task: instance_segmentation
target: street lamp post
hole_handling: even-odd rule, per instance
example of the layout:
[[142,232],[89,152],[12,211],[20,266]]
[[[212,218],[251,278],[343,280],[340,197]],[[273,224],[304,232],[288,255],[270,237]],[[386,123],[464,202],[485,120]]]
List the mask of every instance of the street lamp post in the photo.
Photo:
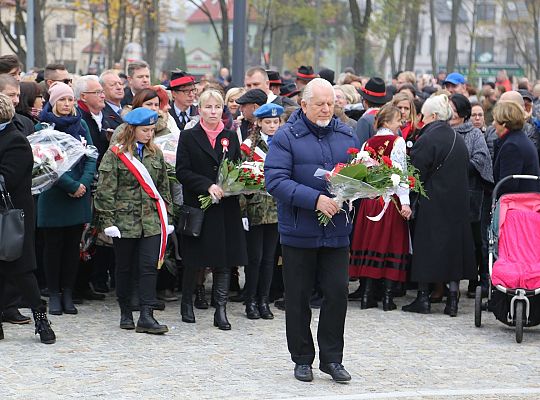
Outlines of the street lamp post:
[[244,80],[245,63],[246,55],[247,16],[247,4],[246,0],[234,0],[234,7],[233,30],[233,53],[232,72],[233,84],[236,86],[243,86]]

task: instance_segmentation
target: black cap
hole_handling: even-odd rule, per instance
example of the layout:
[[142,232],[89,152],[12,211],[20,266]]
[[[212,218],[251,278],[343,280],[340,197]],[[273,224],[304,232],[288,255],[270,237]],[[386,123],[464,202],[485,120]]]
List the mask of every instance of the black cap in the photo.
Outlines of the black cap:
[[300,92],[301,91],[297,89],[297,87],[295,83],[289,83],[282,85],[280,89],[280,94],[281,96],[290,97],[294,97],[294,96],[299,94]]
[[326,68],[319,71],[319,76],[324,79],[326,80],[333,85],[335,85],[334,78],[335,80],[335,71]]
[[527,99],[531,101],[532,102],[534,102],[534,97],[528,90],[522,89],[518,89],[520,90],[516,90],[519,92],[523,99]]
[[266,70],[268,76],[270,85],[281,85],[283,84],[282,81],[280,74],[278,71]]
[[360,95],[367,101],[373,104],[380,105],[386,104],[392,98],[392,94],[387,91],[385,83],[383,79],[378,77],[373,77],[368,80],[365,86],[360,89]]
[[263,90],[259,89],[250,89],[246,93],[236,100],[236,103],[241,105],[244,104],[256,104],[261,105],[266,104],[267,100],[267,94]]

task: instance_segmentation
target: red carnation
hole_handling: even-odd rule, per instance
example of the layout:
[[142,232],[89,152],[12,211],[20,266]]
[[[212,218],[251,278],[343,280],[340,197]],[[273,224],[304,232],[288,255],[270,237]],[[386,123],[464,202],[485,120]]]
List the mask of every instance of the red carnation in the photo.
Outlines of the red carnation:
[[351,155],[355,155],[359,153],[359,149],[352,147],[350,147],[349,149],[348,147],[347,154]]
[[410,188],[414,188],[415,186],[415,184],[416,180],[414,176],[408,176],[409,186]]
[[250,175],[251,179],[254,179],[255,177],[255,176],[253,173]]
[[387,156],[382,156],[381,158],[384,163],[385,164],[389,167],[392,167],[393,165],[391,159]]
[[366,146],[365,149],[372,157],[376,156],[376,152],[372,147],[368,146]]

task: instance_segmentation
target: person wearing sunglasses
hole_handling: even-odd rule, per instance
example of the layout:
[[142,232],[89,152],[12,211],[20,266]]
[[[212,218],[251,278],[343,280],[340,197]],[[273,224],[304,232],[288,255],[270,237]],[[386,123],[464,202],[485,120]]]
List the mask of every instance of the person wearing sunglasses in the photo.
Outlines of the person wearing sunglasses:
[[195,86],[196,82],[195,78],[185,71],[172,71],[169,85],[166,89],[171,91],[171,93],[173,100],[169,112],[174,119],[178,127],[181,131],[185,129],[186,124],[196,116],[198,116],[198,111],[194,103],[197,97],[197,90]]

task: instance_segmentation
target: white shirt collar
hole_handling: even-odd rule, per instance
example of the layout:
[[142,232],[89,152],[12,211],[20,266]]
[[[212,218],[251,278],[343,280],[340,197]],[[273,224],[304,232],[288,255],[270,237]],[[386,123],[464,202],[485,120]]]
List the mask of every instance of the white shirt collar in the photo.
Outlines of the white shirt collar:
[[[175,103],[174,104],[174,109],[177,116],[179,117],[182,110],[179,109]],[[190,107],[188,107],[185,111],[186,114],[189,118],[190,116]]]
[[265,142],[267,145],[268,143],[268,135],[264,133],[261,131],[260,133],[261,137]]
[[105,102],[111,107],[113,111],[119,115],[120,115],[121,109],[122,109],[121,106],[119,106],[115,104],[108,101]]
[[102,125],[103,115],[101,111],[98,115],[91,113],[92,118],[94,119],[98,126],[100,130],[102,129]]
[[276,96],[272,91],[269,91],[267,97],[267,104],[271,103],[277,98],[277,94]]

